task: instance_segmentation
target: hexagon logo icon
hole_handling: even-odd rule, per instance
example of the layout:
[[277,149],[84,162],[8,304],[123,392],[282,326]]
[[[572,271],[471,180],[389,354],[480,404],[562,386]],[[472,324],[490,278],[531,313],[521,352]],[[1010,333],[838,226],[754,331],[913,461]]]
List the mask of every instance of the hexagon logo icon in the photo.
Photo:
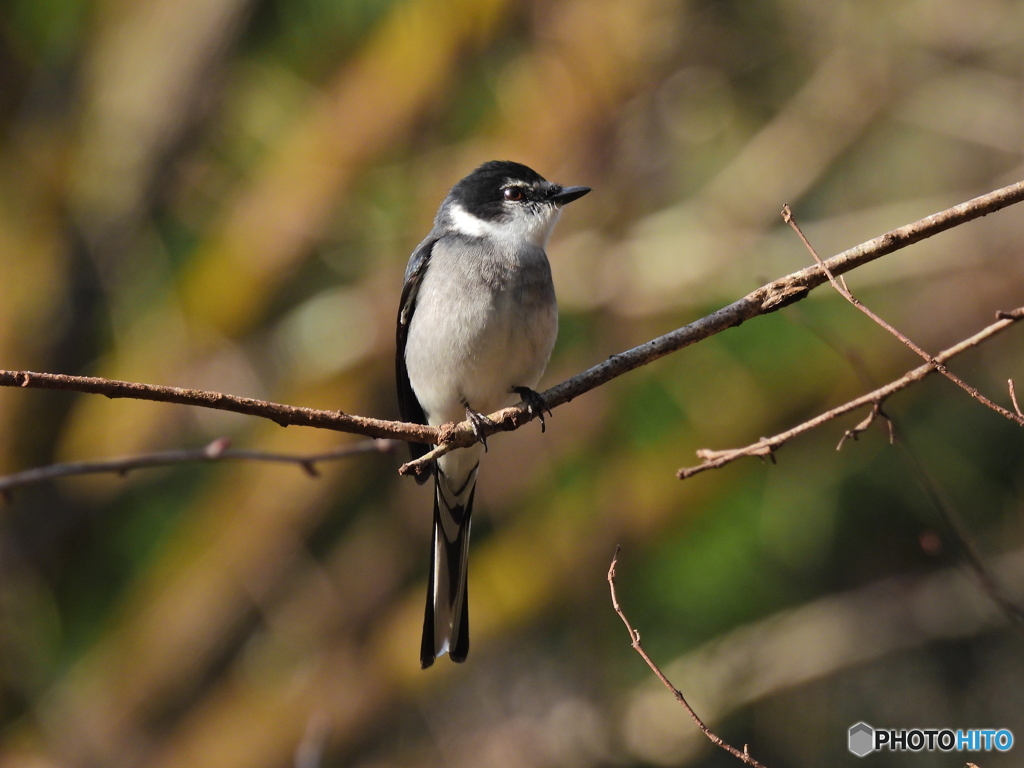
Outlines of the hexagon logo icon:
[[850,727],[848,734],[848,748],[851,753],[859,757],[863,757],[874,751],[873,740],[874,729],[862,721]]

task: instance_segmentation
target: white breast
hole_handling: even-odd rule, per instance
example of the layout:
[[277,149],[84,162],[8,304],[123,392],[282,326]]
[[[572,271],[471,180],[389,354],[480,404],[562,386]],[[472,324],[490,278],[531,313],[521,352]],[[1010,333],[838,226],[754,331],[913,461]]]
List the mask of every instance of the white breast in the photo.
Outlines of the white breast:
[[516,386],[535,388],[546,366],[557,334],[557,311],[548,262],[543,250],[534,246],[512,256],[498,252],[481,252],[470,240],[445,237],[436,244],[419,291],[416,308],[410,326],[406,348],[406,363],[412,387],[432,426],[465,419],[465,403],[486,414],[519,400],[510,390]]

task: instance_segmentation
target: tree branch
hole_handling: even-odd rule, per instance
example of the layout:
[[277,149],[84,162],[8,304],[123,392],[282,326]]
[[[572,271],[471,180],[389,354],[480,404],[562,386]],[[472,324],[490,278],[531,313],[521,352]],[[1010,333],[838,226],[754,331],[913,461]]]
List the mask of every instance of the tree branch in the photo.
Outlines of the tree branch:
[[[983,598],[972,575],[960,566],[890,577],[849,590],[832,593],[740,626],[662,665],[675,679],[699,679],[706,720],[721,723],[745,707],[834,676],[848,669],[865,668],[881,659],[938,643],[956,642],[1001,630],[1006,626],[1006,616]],[[703,738],[690,729],[683,731],[651,704],[664,698],[660,691],[638,685],[625,696],[623,720],[643,719],[645,727],[630,750],[635,762],[645,765],[675,765],[679,755],[689,753],[693,740]],[[993,557],[993,573],[1005,584],[1010,598],[1024,602],[1024,551],[1018,549]],[[822,760],[807,762],[826,766]]]
[[997,313],[999,320],[970,337],[936,355],[932,361],[912,370],[897,380],[826,412],[772,437],[765,438],[742,448],[722,450],[701,449],[697,451],[697,457],[703,460],[702,464],[677,470],[678,479],[685,479],[706,470],[718,468],[745,456],[772,457],[775,451],[791,439],[853,410],[868,405],[875,406],[867,418],[851,430],[847,431],[837,447],[837,451],[848,437],[854,437],[868,427],[877,416],[885,417],[880,407],[890,395],[924,378],[942,364],[964,351],[980,344],[1024,318],[1024,306],[1011,311]]
[[391,438],[408,441],[432,443],[437,442],[438,430],[429,426],[350,415],[342,412],[300,407],[209,391],[122,381],[102,378],[37,372],[0,370],[0,386],[72,391],[89,394],[100,394],[112,399],[125,398],[171,403],[222,410],[265,418],[283,426],[308,426],[379,438]]
[[[768,283],[743,298],[699,320],[617,355],[541,393],[546,409],[552,409],[637,368],[760,315],[771,313],[805,298],[812,289],[827,281],[826,270],[837,276],[869,262],[954,227],[1024,200],[1024,182],[1018,182],[893,230],[814,265]],[[401,474],[421,474],[433,459],[454,449],[471,445],[478,439],[469,421],[436,427],[348,415],[342,412],[303,408],[215,392],[60,374],[0,370],[0,386],[54,389],[182,404],[235,412],[269,419],[283,426],[298,425],[329,429],[379,438],[391,438],[439,446],[419,460],[402,466]],[[481,427],[485,437],[500,431],[512,431],[535,418],[522,403],[488,415],[494,424]]]
[[932,364],[944,376],[965,391],[974,399],[1019,425],[1024,427],[1024,417],[1019,412],[1015,414],[993,402],[947,369],[913,341],[879,316],[852,295],[843,279],[837,280],[820,258],[796,222],[788,205],[783,205],[782,218],[793,228],[817,263],[823,270],[832,287],[851,304],[896,338],[923,359]]
[[15,489],[63,477],[91,474],[112,473],[123,475],[137,469],[183,464],[233,460],[244,460],[299,465],[311,478],[319,475],[316,464],[369,453],[394,453],[399,445],[397,441],[382,439],[367,440],[330,451],[307,455],[286,454],[253,450],[231,449],[229,438],[220,438],[199,449],[169,450],[103,460],[61,463],[32,469],[0,477],[0,496],[9,501],[11,492]]
[[615,581],[617,560],[620,549],[617,545],[607,575],[613,608],[624,624],[630,636],[632,646],[658,678],[671,692],[699,728],[712,743],[733,755],[744,763],[755,768],[765,768],[765,766],[753,758],[749,753],[747,746],[741,751],[729,744],[710,730],[691,707],[680,690],[674,686],[642,647],[639,631],[633,628],[618,601]]
[[[934,235],[1024,200],[1024,182],[1018,182],[891,231],[832,257],[820,265],[816,264],[766,284],[743,298],[697,321],[629,350],[612,356],[602,363],[542,393],[546,408],[555,408],[621,375],[755,317],[773,312],[805,298],[812,289],[827,281],[826,271],[839,275]],[[467,421],[442,434],[438,447],[420,459],[404,465],[398,470],[403,474],[421,474],[435,458],[456,448],[470,445],[476,439]],[[522,404],[488,415],[495,424],[482,427],[485,435],[517,428],[532,419]]]
[[939,483],[932,475],[910,445],[905,436],[901,436],[899,444],[915,473],[922,488],[942,519],[948,531],[959,547],[969,566],[974,572],[983,590],[1014,624],[1018,630],[1024,629],[1024,611],[1013,601],[1004,595],[1003,591],[986,566],[981,553],[971,533],[958,510],[951,501]]

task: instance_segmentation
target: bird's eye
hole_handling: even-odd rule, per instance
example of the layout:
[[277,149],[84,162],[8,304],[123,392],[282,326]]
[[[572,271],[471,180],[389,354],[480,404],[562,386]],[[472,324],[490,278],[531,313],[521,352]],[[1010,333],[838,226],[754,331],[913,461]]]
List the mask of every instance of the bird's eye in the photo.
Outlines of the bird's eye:
[[524,193],[521,187],[514,186],[505,188],[503,195],[505,200],[512,201],[521,201],[524,197]]

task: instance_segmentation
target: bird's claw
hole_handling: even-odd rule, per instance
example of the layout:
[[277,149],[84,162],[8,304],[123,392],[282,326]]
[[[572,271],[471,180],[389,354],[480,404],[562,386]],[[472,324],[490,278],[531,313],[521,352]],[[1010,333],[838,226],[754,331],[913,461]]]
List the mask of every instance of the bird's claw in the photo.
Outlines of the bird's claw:
[[546,431],[545,410],[549,415],[553,415],[545,400],[541,394],[527,387],[520,386],[518,387],[513,387],[511,391],[520,396],[528,411],[531,416],[539,418],[541,425],[542,433]]
[[488,426],[495,427],[495,422],[490,419],[485,415],[471,408],[468,403],[464,403],[466,411],[466,417],[469,422],[478,441],[483,445],[486,453],[488,449],[484,427]]

